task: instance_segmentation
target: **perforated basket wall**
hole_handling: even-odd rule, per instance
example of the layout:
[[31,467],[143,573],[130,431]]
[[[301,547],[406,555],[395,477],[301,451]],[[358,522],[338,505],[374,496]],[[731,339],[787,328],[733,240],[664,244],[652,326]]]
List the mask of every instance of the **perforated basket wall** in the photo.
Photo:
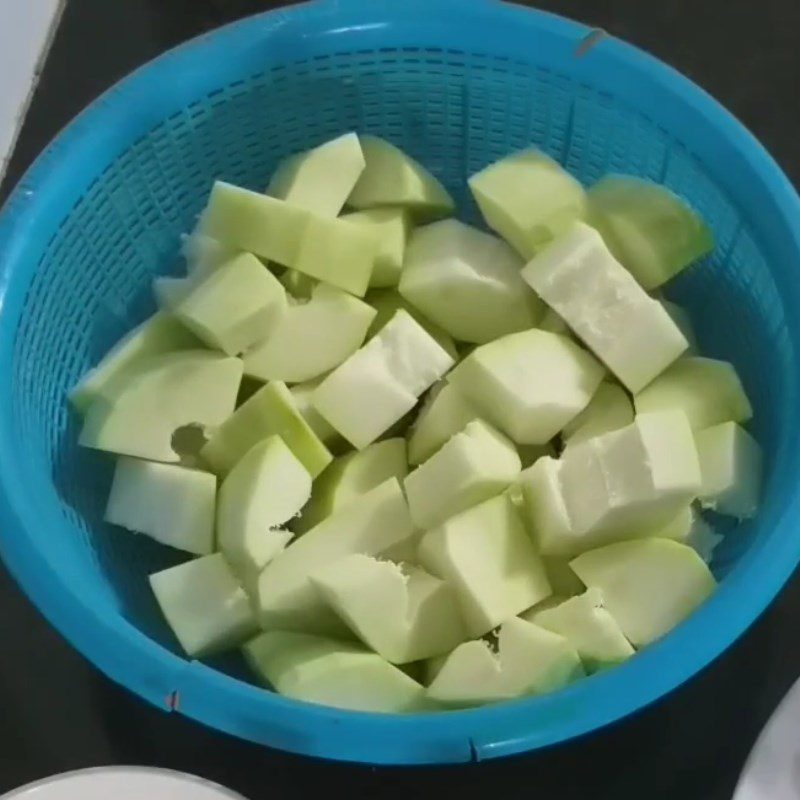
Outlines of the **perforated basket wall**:
[[[609,39],[578,55],[587,30],[571,23],[489,2],[359,3],[352,0],[260,16],[191,44],[142,71],[96,104],[55,143],[23,182],[0,221],[4,290],[2,312],[5,386],[0,435],[5,501],[2,552],[23,586],[51,620],[105,671],[155,703],[173,707],[175,691],[185,712],[244,737],[316,755],[375,761],[449,761],[498,755],[563,739],[630,712],[694,673],[745,628],[785,580],[800,555],[792,522],[797,480],[797,264],[796,196],[772,162],[736,123],[690,84],[643,55]],[[625,667],[549,698],[416,721],[331,712],[283,700],[179,658],[147,589],[146,573],[177,560],[175,554],[101,523],[112,459],[76,447],[79,422],[66,406],[65,393],[114,341],[152,310],[151,277],[177,268],[178,235],[191,229],[214,178],[261,190],[280,158],[352,129],[384,136],[426,164],[455,195],[463,219],[480,222],[464,187],[467,176],[495,159],[532,143],[541,147],[587,185],[608,171],[635,173],[665,184],[689,200],[712,226],[718,243],[712,256],[677,279],[667,293],[691,312],[704,353],[734,361],[756,409],[752,429],[764,448],[768,467],[763,510],[756,521],[732,530],[713,565],[724,585],[716,597],[686,625]]]

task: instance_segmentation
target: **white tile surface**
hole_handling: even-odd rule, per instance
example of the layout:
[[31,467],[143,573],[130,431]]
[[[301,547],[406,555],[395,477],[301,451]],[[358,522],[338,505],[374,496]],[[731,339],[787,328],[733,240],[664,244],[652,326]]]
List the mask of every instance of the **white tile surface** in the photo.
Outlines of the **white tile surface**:
[[64,0],[0,0],[0,181],[4,174],[42,65],[57,25]]
[[800,681],[798,681],[784,699],[761,734],[749,757],[732,800],[797,800],[800,796]]

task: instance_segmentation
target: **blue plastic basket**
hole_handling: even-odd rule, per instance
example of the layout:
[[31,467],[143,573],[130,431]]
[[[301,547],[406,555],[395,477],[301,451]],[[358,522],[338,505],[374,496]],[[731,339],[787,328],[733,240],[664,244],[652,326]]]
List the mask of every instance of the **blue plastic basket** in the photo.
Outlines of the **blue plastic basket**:
[[[177,48],[117,85],[77,118],[41,156],[19,185],[0,218],[0,414],[0,552],[15,577],[51,623],[108,676],[165,710],[172,709],[245,739],[313,756],[377,763],[445,763],[503,756],[567,740],[630,714],[684,682],[729,646],[771,601],[800,559],[798,410],[800,203],[789,182],[759,144],[713,100],[674,71],[627,45],[556,17],[486,0],[330,0],[254,17]],[[692,312],[704,352],[734,361],[755,406],[754,432],[766,450],[766,491],[759,519],[730,533],[713,567],[723,583],[712,599],[678,629],[622,666],[549,696],[475,710],[419,716],[374,715],[339,711],[286,700],[239,679],[230,663],[218,669],[182,659],[150,596],[145,575],[175,557],[159,547],[105,526],[100,519],[111,476],[111,460],[76,447],[78,423],[65,406],[66,389],[124,332],[150,311],[149,280],[175,264],[179,234],[190,229],[215,177],[260,189],[281,157],[351,129],[384,135],[422,161],[453,191],[466,218],[477,218],[463,185],[467,175],[517,148],[536,143],[587,184],[611,169],[659,180],[690,200],[715,229],[715,254],[676,281],[671,294]]]

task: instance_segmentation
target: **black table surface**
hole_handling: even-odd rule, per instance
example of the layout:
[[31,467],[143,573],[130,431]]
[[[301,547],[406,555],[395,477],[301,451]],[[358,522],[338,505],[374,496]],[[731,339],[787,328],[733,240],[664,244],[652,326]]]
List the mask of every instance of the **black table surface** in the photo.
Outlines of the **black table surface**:
[[[159,712],[108,681],[52,631],[0,567],[0,794],[20,784],[62,771],[105,764],[147,764],[185,770],[225,783],[253,800],[303,795],[314,790],[365,797],[492,796],[570,800],[622,798],[727,800],[758,732],[800,670],[800,637],[796,634],[800,608],[800,576],[796,575],[754,627],[720,659],[672,695],[624,722],[570,744],[500,762],[436,769],[377,769],[327,764],[278,753],[227,737],[177,715]],[[536,5],[596,25],[665,59],[717,97],[759,137],[797,185],[800,178],[800,114],[796,92],[800,82],[800,58],[796,32],[800,26],[800,4],[795,0],[673,0],[657,3],[642,0],[540,0]],[[4,196],[38,152],[73,115],[114,81],[174,44],[237,17],[275,5],[257,0],[69,0],[0,197]]]

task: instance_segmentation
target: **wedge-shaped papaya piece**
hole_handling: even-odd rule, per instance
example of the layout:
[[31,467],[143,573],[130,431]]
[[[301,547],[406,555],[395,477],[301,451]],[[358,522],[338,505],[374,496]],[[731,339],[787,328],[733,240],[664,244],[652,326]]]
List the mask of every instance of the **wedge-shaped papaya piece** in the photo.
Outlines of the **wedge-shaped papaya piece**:
[[376,313],[372,307],[340,289],[321,283],[313,291],[309,302],[289,305],[269,329],[266,338],[243,356],[246,374],[264,381],[279,380],[295,383],[307,381],[330,371],[343,362],[362,345],[368,328]]
[[181,427],[195,425],[211,428],[222,424],[233,412],[244,366],[240,359],[202,350],[188,350],[145,359],[110,382],[88,408],[79,440],[81,446],[157,461],[176,462],[181,458],[172,445],[173,434]]
[[604,369],[592,355],[567,338],[541,330],[534,329],[509,335],[477,348],[461,362],[448,377],[448,382],[477,407],[483,417],[509,436],[516,444],[545,444],[588,405],[604,374]]
[[104,517],[107,522],[147,535],[159,542],[198,555],[210,554],[214,548],[214,531],[217,483],[216,476],[209,473],[172,464],[166,464],[125,457],[121,457],[117,463]]
[[605,606],[617,621],[626,637],[636,646],[646,645],[663,636],[682,621],[710,596],[717,584],[707,566],[693,548],[671,540],[651,538],[617,543],[584,553],[570,562],[571,567],[586,585],[601,592]]
[[712,251],[714,244],[713,234],[703,220],[680,198],[667,188],[634,176],[608,174],[591,187],[588,193],[589,220],[600,232],[615,255],[645,289],[650,290],[664,283],[693,262]]
[[536,624],[565,637],[578,652],[587,671],[592,673],[620,663],[634,654],[634,649],[623,633],[617,621],[606,608],[602,594],[598,589],[590,588],[582,594],[573,597],[554,607],[536,610],[522,616]]
[[337,217],[365,166],[365,162],[358,137],[355,133],[347,133],[311,149],[286,158],[279,164],[270,181],[266,193],[324,217]]
[[520,272],[524,263],[513,249],[500,239],[451,218],[417,229],[411,236],[399,285],[399,293],[427,317],[459,341],[485,343],[505,335],[534,327],[543,314],[543,304],[522,279]]
[[503,435],[482,421],[475,419],[443,445],[441,449],[407,476],[404,485],[412,518],[419,529],[427,530],[443,522],[448,518],[504,491],[519,474],[521,467],[520,460],[514,445]]
[[412,536],[414,531],[404,496],[397,480],[392,478],[363,495],[359,502],[347,505],[343,510],[330,516],[295,541],[265,567],[259,579],[258,590],[259,620],[265,629],[298,630],[323,633],[341,631],[344,627],[338,617],[324,602],[312,584],[311,576],[324,567],[352,554],[376,555]]
[[291,532],[279,529],[297,515],[311,494],[311,478],[307,470],[279,436],[272,435],[253,446],[235,465],[222,482],[219,492],[217,508],[217,538],[219,547],[249,588],[267,564],[282,551],[291,539]]
[[697,356],[688,356],[679,359],[633,398],[637,413],[655,411],[672,408],[682,408],[694,430],[700,430],[728,421],[743,423],[749,420],[753,414],[752,407],[735,368],[728,362]]
[[287,304],[285,290],[271,272],[254,256],[243,252],[221,265],[202,279],[189,278],[181,279],[184,283],[183,290],[167,293],[164,297],[168,311],[207,345],[221,350],[230,355],[239,355],[265,339],[285,313]]
[[386,206],[399,206],[407,208],[418,218],[431,219],[449,215],[455,209],[453,200],[441,183],[424,167],[386,140],[370,135],[360,135],[360,141],[366,162],[366,166],[348,199],[347,204],[356,210]]
[[529,259],[541,248],[570,227],[575,220],[583,217],[586,210],[586,196],[581,184],[553,160],[537,149],[531,148],[510,155],[488,166],[469,179],[469,187],[487,224],[517,250],[523,258]]
[[361,641],[390,663],[405,664],[449,652],[467,637],[455,594],[446,582],[415,566],[401,567],[389,561],[379,561],[368,556],[353,554],[333,563],[312,575],[312,581],[327,602]]
[[401,309],[379,333],[325,378],[312,395],[312,403],[317,411],[338,431],[357,448],[363,448],[384,433],[414,407],[419,396],[452,366],[453,360],[411,316]]
[[126,370],[151,357],[177,351],[196,349],[202,345],[193,334],[173,317],[163,312],[158,312],[131,331],[109,350],[97,365],[86,373],[71,391],[69,395],[70,402],[82,414],[111,382]]
[[214,553],[150,575],[149,581],[163,614],[187,655],[194,658],[212,655],[238,646],[256,633],[257,625],[248,598],[221,553]]
[[534,257],[522,270],[522,277],[568,324],[575,333],[632,393],[641,390],[687,349],[688,342],[661,303],[650,297],[631,275],[614,257],[597,231],[581,222],[576,222],[573,227]]
[[250,666],[263,682],[285,696],[311,703],[352,710],[389,713],[421,711],[429,707],[423,687],[397,667],[390,664],[376,654],[353,644],[307,634],[269,630],[244,645],[243,653]]
[[217,473],[223,475],[230,471],[240,458],[255,444],[268,436],[275,434],[279,435],[308,471],[313,479],[330,463],[333,457],[313,431],[297,409],[291,394],[283,382],[272,381],[257,391],[214,431],[211,437],[199,454]]
[[305,532],[335,512],[360,499],[362,495],[390,478],[395,478],[402,482],[408,472],[405,439],[393,438],[372,443],[362,450],[348,453],[335,459],[315,481],[313,495],[292,527],[298,533]]
[[552,593],[541,559],[527,534],[514,506],[508,496],[500,495],[448,519],[442,525],[427,532],[419,543],[418,554],[420,564],[431,573],[449,582],[456,590],[469,634],[474,637],[482,636],[504,621],[520,613]]
[[501,625],[498,633],[497,652],[493,652],[487,642],[479,640],[459,645],[441,664],[428,689],[428,696],[444,705],[455,706],[470,706],[557,690],[585,674],[578,653],[566,638],[520,618],[513,617]]

